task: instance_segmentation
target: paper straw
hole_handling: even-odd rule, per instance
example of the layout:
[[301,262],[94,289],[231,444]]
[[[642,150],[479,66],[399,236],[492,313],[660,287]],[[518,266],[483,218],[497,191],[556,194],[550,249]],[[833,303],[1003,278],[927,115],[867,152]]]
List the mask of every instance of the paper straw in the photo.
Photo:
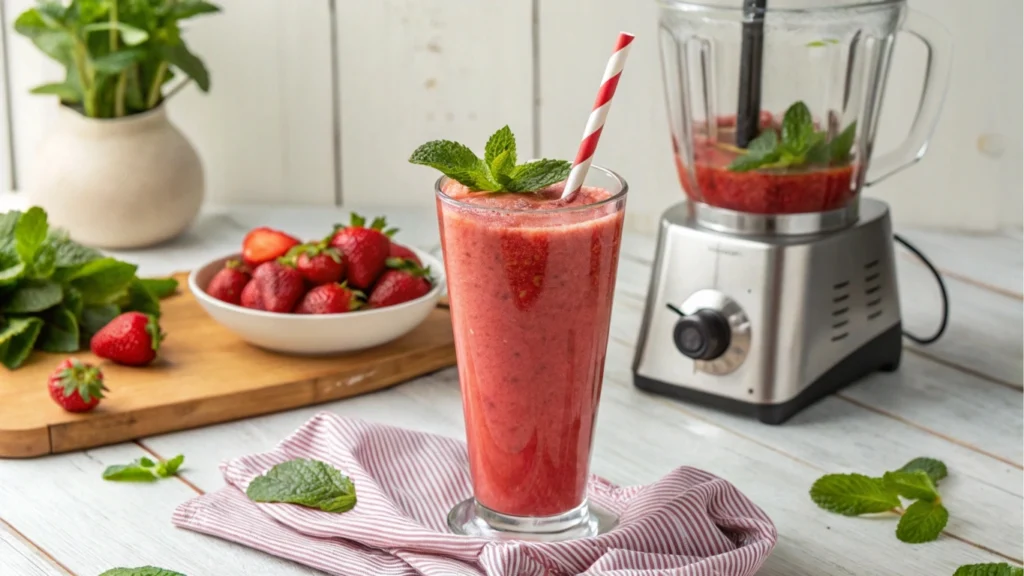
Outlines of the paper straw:
[[562,199],[570,200],[581,188],[590,166],[627,56],[635,35],[623,32],[618,37],[613,53],[607,64],[595,102],[587,123],[579,149],[562,194]]

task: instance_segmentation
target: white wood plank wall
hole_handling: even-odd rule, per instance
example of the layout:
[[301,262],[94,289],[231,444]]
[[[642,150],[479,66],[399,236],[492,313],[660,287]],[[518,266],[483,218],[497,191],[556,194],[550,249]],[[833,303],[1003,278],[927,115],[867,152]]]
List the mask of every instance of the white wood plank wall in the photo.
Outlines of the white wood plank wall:
[[[432,203],[430,171],[406,164],[407,155],[422,141],[444,137],[480,147],[491,132],[507,122],[517,134],[521,156],[572,157],[615,32],[627,28],[638,36],[595,161],[620,171],[631,183],[631,227],[652,230],[663,208],[682,198],[671,162],[655,39],[657,9],[654,0],[375,0],[220,0],[225,13],[192,21],[187,33],[195,51],[205,58],[214,79],[210,96],[189,88],[170,102],[172,117],[199,149],[207,169],[209,202],[274,202],[418,207]],[[1020,32],[1024,11],[1021,0],[910,0],[910,5],[941,20],[955,36],[953,79],[937,134],[926,160],[869,191],[892,203],[898,224],[981,231],[1020,226],[1024,215],[1024,147],[1022,143],[1024,46]],[[24,188],[23,171],[52,119],[56,102],[26,93],[31,86],[58,78],[60,70],[10,29],[15,17],[33,0],[2,0],[5,13],[0,106],[0,187]],[[878,151],[890,148],[901,138],[916,104],[921,78],[916,71],[925,50],[911,38],[900,37],[883,112]]]

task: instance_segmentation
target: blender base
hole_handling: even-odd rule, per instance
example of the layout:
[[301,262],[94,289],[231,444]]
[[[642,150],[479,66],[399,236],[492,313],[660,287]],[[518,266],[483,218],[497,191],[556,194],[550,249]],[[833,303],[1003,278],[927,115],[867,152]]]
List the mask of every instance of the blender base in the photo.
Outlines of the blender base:
[[658,394],[732,413],[756,418],[763,423],[774,425],[781,424],[800,411],[819,400],[840,390],[875,371],[893,372],[899,368],[902,350],[902,324],[898,323],[864,345],[839,362],[807,387],[795,398],[779,404],[756,404],[682,387],[645,377],[634,372],[634,383],[637,388]]

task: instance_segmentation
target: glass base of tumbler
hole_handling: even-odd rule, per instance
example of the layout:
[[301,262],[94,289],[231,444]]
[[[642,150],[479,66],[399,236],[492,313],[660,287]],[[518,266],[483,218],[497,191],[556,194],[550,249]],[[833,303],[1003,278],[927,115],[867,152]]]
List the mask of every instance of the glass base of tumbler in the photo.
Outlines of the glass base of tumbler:
[[576,508],[565,513],[554,516],[534,517],[511,516],[493,511],[470,498],[457,504],[448,515],[448,524],[452,531],[457,534],[497,540],[522,540],[551,542],[596,536],[600,532],[599,527],[600,518],[592,512],[586,501]]

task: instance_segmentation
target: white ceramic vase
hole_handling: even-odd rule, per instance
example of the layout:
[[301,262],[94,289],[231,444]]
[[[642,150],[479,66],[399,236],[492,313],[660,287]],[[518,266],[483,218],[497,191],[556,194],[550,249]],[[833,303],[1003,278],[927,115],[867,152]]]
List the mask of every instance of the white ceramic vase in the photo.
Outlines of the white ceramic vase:
[[99,248],[120,249],[145,247],[170,239],[184,231],[197,216],[204,194],[204,180],[202,164],[194,148],[184,136],[168,119],[165,107],[161,106],[147,112],[116,119],[92,119],[62,105],[52,130],[39,147],[27,174],[26,190],[31,204],[41,206],[47,211],[51,225],[65,228],[76,241]]

